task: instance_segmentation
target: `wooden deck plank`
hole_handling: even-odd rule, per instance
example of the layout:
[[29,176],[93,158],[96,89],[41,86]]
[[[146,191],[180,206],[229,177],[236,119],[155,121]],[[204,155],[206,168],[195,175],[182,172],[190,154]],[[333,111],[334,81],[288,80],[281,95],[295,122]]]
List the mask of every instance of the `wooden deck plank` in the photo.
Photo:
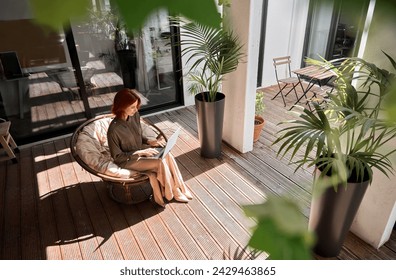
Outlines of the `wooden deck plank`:
[[71,101],[70,101],[62,100],[64,101],[59,101],[60,104],[63,109],[64,113],[64,114],[58,116],[60,117],[69,116],[74,114],[74,111],[72,107],[71,106]]
[[195,217],[188,206],[181,203],[172,203],[166,207],[172,210],[172,215],[164,215],[159,213],[164,223],[175,236],[176,241],[188,260],[195,259],[193,260],[207,259],[211,257],[213,249],[216,249],[217,244],[208,236],[206,231]]
[[[166,215],[172,214],[172,212],[167,209],[162,211],[162,215],[158,215],[158,213],[151,204],[150,202],[142,204],[138,204],[137,206],[145,222],[149,228],[153,236],[160,248],[164,255],[165,259],[170,259],[177,260],[186,259],[185,253],[183,249],[179,246],[180,242],[176,241],[178,238],[177,232],[166,226],[164,221],[163,221],[162,217]],[[176,203],[172,201],[171,203]]]
[[385,245],[386,246],[391,250],[394,252],[396,252],[396,231],[394,226],[394,230],[392,232],[391,236],[389,240]]
[[[2,255],[3,257],[3,250],[5,245],[4,238],[4,226],[5,214],[5,207],[6,195],[5,197],[7,174],[7,161],[3,159],[0,162],[0,222],[0,260]],[[4,156],[6,155],[4,152]]]
[[7,161],[7,171],[8,175],[6,179],[5,199],[4,210],[4,219],[3,238],[2,242],[4,242],[3,249],[3,254],[5,257],[5,259],[21,259],[20,228],[20,206],[21,208],[20,199],[20,182],[19,169],[17,164],[12,164],[11,161]]
[[48,105],[47,103],[46,110],[48,118],[48,120],[55,120],[57,117],[57,113],[55,108],[52,103],[49,103]]
[[80,249],[77,242],[71,242],[77,239],[77,237],[67,197],[65,185],[62,178],[56,149],[53,142],[51,142],[43,145],[46,164],[47,165],[46,169],[48,173],[49,184],[50,188],[47,198],[52,200],[55,219],[58,230],[59,243],[62,243],[61,249],[62,259],[82,259]]
[[351,250],[356,257],[356,259],[365,260],[386,260],[395,259],[394,251],[390,250],[387,246],[382,246],[380,251],[367,244],[351,232],[349,232],[344,243],[344,248]]
[[[221,249],[221,254],[229,248],[234,248],[245,245],[247,240],[246,233],[241,235],[239,235],[237,239],[233,234],[241,232],[240,228],[234,224],[228,215],[219,206],[215,207],[215,201],[212,200],[210,196],[202,187],[201,183],[196,178],[192,178],[187,182],[194,196],[193,200],[189,202],[189,206],[197,219],[208,228],[208,232],[216,242]],[[215,259],[219,259],[220,253],[212,256]],[[180,161],[183,168],[186,168],[181,159]],[[221,211],[218,213],[214,214],[213,211]],[[216,208],[211,208],[212,206]]]
[[31,121],[33,124],[39,121],[38,116],[38,111],[37,106],[32,106],[30,110],[31,117]]
[[[193,191],[196,189],[195,185],[202,186],[203,184],[198,182],[200,181],[195,179],[194,173],[203,173],[190,158],[186,157],[188,150],[180,150],[180,144],[178,143],[176,147],[173,149],[173,153],[179,163],[180,170],[186,170],[190,173],[182,172],[187,184],[190,188],[193,193],[196,197],[191,201],[190,201],[188,205],[196,215],[202,217],[200,216],[204,215],[203,209],[208,208],[208,206],[206,206],[204,201],[207,200],[207,196],[208,194],[204,187],[203,192],[199,192],[205,195],[206,197],[199,199],[198,193]],[[227,252],[229,248],[235,249],[246,245],[246,243],[242,244],[245,240],[240,243],[234,240],[231,235],[227,232],[227,229],[219,228],[219,225],[224,226],[219,220],[212,216],[212,219],[214,219],[213,224],[207,222],[209,218],[206,218],[204,223],[207,225],[213,226],[214,229],[208,229],[209,232],[214,232],[213,237],[221,248],[220,254],[210,257],[216,259],[221,259],[224,253],[228,253]],[[155,123],[160,127],[169,133],[176,129],[171,125],[173,124],[165,119],[160,123]],[[222,214],[227,212],[224,208],[220,210]],[[192,165],[197,171],[192,173]],[[198,199],[198,202],[194,201]],[[199,207],[194,207],[197,205]]]
[[35,174],[36,174],[35,186],[38,194],[38,218],[40,231],[42,251],[41,256],[42,259],[47,259],[58,260],[62,259],[61,254],[60,247],[58,243],[59,239],[57,230],[52,201],[49,197],[50,189],[48,177],[48,173],[46,171],[47,167],[45,161],[44,150],[42,145],[37,145],[32,148],[32,160]]
[[[148,226],[144,221],[143,217],[141,216],[140,212],[134,204],[133,206],[123,207],[124,214],[130,227],[134,237],[143,255],[144,259],[156,260],[160,260],[165,258],[165,257],[159,245],[155,240]],[[145,204],[152,202],[143,202]]]
[[84,202],[78,179],[73,167],[72,159],[68,145],[65,141],[67,139],[60,139],[54,143],[57,151],[57,156],[60,166],[60,170],[64,184],[64,187],[73,221],[74,226],[76,230],[76,237],[68,242],[78,242],[83,259],[93,260],[102,259],[100,252],[96,250],[98,244],[93,234],[93,230],[90,218]]
[[252,154],[259,158],[269,166],[275,170],[282,171],[283,176],[284,176],[295,182],[299,185],[306,185],[311,183],[311,180],[308,179],[309,175],[312,174],[312,169],[308,170],[304,168],[300,168],[300,172],[295,172],[295,165],[289,162],[288,158],[282,158],[281,156],[277,156],[277,150],[280,146],[276,144],[274,145],[272,144],[275,138],[268,127],[272,125],[269,122],[268,126],[265,125],[261,136],[258,142],[254,143]]
[[84,112],[84,109],[83,104],[81,100],[72,100],[70,103],[71,106],[73,110],[74,114],[78,114]]
[[41,259],[41,247],[40,234],[37,211],[38,198],[37,189],[35,183],[35,173],[33,172],[34,168],[32,162],[32,154],[30,149],[23,149],[20,153],[19,163],[20,167],[21,189],[21,258],[23,259],[30,260]]
[[[92,229],[89,230],[93,233],[92,234],[95,247],[90,253],[94,252],[100,254],[103,259],[122,259],[122,255],[119,249],[118,244],[113,236],[113,232],[102,204],[99,198],[95,184],[95,180],[92,180],[92,176],[73,160],[72,163],[75,174],[79,183],[79,187],[91,222]],[[69,143],[70,139],[67,138],[66,142]]]
[[[225,209],[222,210],[229,213],[237,223],[244,221],[248,221],[245,216],[241,212],[239,207],[241,203],[232,199],[231,196],[234,196],[234,198],[243,198],[239,192],[230,184],[224,181],[224,185],[216,184],[216,181],[220,181],[220,177],[218,173],[213,169],[207,170],[206,165],[204,160],[193,153],[189,153],[194,157],[188,159],[189,161],[185,163],[192,175],[199,180],[205,191],[214,199]],[[247,202],[247,198],[241,202]],[[245,224],[244,226],[250,226],[250,224]]]
[[[60,118],[66,115],[66,111],[65,113],[64,108],[62,102],[58,101],[53,103],[55,110],[57,114],[57,117]],[[44,118],[43,120],[45,120]]]
[[[202,172],[196,164],[184,154],[180,154],[178,147],[174,147],[174,154],[182,166],[190,173],[191,178],[186,182],[194,195],[194,199],[187,204],[200,216],[209,213],[214,224],[213,227],[217,228],[215,238],[221,245],[225,249],[230,246],[230,241],[226,240],[228,235],[230,237],[232,243],[236,242],[238,246],[245,246],[249,234],[227,210],[227,205],[222,205],[210,194],[218,187],[211,183],[207,177],[201,174]],[[209,183],[213,189],[209,190],[204,186]],[[238,236],[243,240],[233,240],[233,236]],[[225,199],[226,195],[222,194],[221,200]],[[184,172],[182,176],[189,178]],[[209,217],[204,220],[209,221]],[[231,208],[235,206],[234,204]]]
[[[110,199],[105,189],[106,187],[103,182],[95,181],[94,184],[109,221],[110,224],[114,233],[114,237],[119,247],[123,257],[123,259],[134,259],[136,260],[144,258],[140,248],[133,235],[132,231],[130,230],[129,225],[122,209],[122,206]],[[133,209],[137,210],[136,208]]]
[[[206,211],[195,197],[190,201],[186,211],[181,205],[175,204],[173,206],[180,220],[182,220],[184,225],[196,243],[204,252],[206,259],[221,259],[224,246],[235,246],[235,242],[229,241],[226,233],[213,219]],[[180,167],[182,173],[184,170],[183,166]],[[222,239],[218,238],[222,237]]]
[[[101,226],[96,224],[98,223],[92,219],[95,218],[94,209],[92,209],[90,201],[96,199],[89,196],[87,201],[85,188],[94,188],[94,184],[91,179],[91,176],[79,165],[72,158],[71,154],[69,154],[72,164],[74,172],[78,182],[77,186],[81,194],[81,198],[84,202],[84,206],[87,212],[87,220],[89,219],[86,224],[87,227],[86,232],[82,230],[85,234],[83,235],[87,237],[92,236],[90,239],[92,243],[87,248],[89,251],[85,253],[94,255],[94,257],[88,259],[104,259],[104,257],[100,245],[103,240],[102,236],[99,235],[102,229],[96,230]],[[65,139],[66,143],[70,142],[69,138]],[[106,223],[103,229],[107,230]]]
[[[102,258],[106,260],[118,260],[123,258],[116,239],[114,235],[114,232],[109,221],[102,203],[94,183],[89,174],[76,164],[74,169],[80,182],[80,188],[92,223],[93,233],[97,240],[98,245],[94,250],[101,252]],[[103,191],[106,191],[104,186],[102,186]]]

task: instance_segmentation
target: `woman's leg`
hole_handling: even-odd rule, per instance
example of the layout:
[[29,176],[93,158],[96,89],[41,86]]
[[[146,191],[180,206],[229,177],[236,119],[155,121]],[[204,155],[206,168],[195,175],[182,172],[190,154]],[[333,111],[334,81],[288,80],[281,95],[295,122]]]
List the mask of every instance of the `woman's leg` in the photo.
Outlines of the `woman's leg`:
[[160,163],[160,159],[139,159],[136,161],[131,161],[126,163],[124,167],[125,168],[135,170],[141,172],[145,171],[149,171],[158,172]]
[[164,195],[166,197],[170,195],[165,195],[163,187],[159,184],[158,177],[158,173],[161,172],[160,164],[161,160],[157,159],[143,159],[131,162],[125,165],[124,168],[135,170],[142,173],[146,174],[149,178],[150,183],[152,187],[154,199],[156,203],[164,207],[165,205],[163,198]]
[[153,193],[154,201],[158,204],[163,207],[165,207],[165,203],[164,202],[162,193],[161,188],[156,177],[156,173],[152,172],[145,172],[149,178],[149,180],[153,190]]
[[161,159],[139,159],[139,160],[129,163],[124,167],[126,168],[134,170],[145,173],[150,172],[155,173],[156,179],[160,184],[162,195],[168,200],[172,200],[173,196],[172,187],[174,184],[171,173],[167,167],[162,161]]
[[174,158],[172,154],[170,153],[169,153],[166,158],[167,163],[171,172],[175,184],[174,187],[174,192],[176,192],[178,188],[180,189],[181,193],[189,199],[192,199],[192,195],[185,183],[182,177],[182,175]]

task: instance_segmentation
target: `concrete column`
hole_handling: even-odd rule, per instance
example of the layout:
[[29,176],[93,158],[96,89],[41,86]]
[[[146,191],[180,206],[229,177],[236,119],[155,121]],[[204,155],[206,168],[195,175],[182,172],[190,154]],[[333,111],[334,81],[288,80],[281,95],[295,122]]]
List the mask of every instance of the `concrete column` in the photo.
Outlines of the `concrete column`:
[[[374,169],[373,181],[367,191],[351,228],[351,231],[376,249],[380,247],[389,240],[391,234],[396,220],[396,188],[395,186],[396,174],[390,174],[390,179],[378,171]],[[396,20],[388,6],[374,0],[371,0],[369,9],[359,51],[359,55],[368,61],[374,63],[379,67],[395,72],[392,65],[382,52],[382,50],[396,59],[396,52],[394,47],[396,43],[396,38],[388,35],[393,33]],[[396,146],[396,138],[383,148],[385,153]],[[396,169],[396,154],[393,154],[391,159],[394,168]],[[377,42],[381,42],[380,47]]]
[[394,185],[395,175],[390,179],[381,173],[379,172],[374,172],[374,177],[373,182],[369,187],[365,195],[351,228],[351,231],[363,240],[372,246],[377,249],[389,240],[396,220],[396,189]]
[[232,0],[231,7],[224,9],[225,23],[231,25],[232,30],[238,35],[243,46],[243,51],[245,55],[243,61],[235,72],[226,75],[225,79],[222,86],[222,92],[226,95],[225,106],[225,118],[223,132],[223,140],[240,152],[244,153],[252,150],[253,146],[254,114],[259,50],[260,30],[261,24],[262,0]]

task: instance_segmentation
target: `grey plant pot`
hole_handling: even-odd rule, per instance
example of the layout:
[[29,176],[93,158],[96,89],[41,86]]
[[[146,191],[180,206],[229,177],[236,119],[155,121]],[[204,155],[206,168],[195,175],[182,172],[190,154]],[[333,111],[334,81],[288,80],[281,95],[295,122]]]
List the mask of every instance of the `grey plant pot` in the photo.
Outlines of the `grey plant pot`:
[[222,135],[223,127],[224,113],[225,95],[222,93],[217,93],[215,102],[209,102],[203,101],[203,95],[198,93],[195,97],[195,102],[197,114],[198,133],[201,149],[201,156],[208,158],[218,158],[221,154]]
[[[368,180],[361,183],[348,183],[346,188],[341,185],[337,187],[337,193],[333,187],[329,187],[321,194],[313,197],[311,204],[309,223],[309,229],[313,231],[316,235],[316,244],[313,250],[315,253],[323,257],[329,258],[338,256],[340,252],[345,239],[355,217],[369,184]],[[321,171],[316,170],[317,173]]]

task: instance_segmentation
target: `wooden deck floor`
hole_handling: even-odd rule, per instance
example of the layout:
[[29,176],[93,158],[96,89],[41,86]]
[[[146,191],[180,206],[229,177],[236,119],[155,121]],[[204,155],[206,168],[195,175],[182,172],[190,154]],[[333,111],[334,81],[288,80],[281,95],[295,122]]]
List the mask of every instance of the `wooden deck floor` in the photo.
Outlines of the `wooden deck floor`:
[[[268,194],[292,195],[300,204],[305,217],[309,214],[311,170],[302,170],[296,173],[287,161],[276,158],[275,149],[271,144],[278,129],[277,123],[285,116],[285,110],[280,99],[269,100],[275,89],[269,88],[265,97],[267,108],[265,115],[266,124],[260,140],[255,144],[252,152],[241,154],[224,145],[222,157],[215,159],[200,158],[194,107],[189,107],[148,118],[168,134],[178,127],[182,128],[181,136],[173,152],[179,164],[184,178],[195,198],[187,204],[171,202],[163,210],[148,201],[137,205],[120,205],[109,198],[106,187],[98,178],[87,173],[73,160],[69,151],[69,136],[21,148],[18,165],[6,160],[0,163],[0,259],[85,259],[89,260],[102,259],[190,259],[223,259],[246,245],[254,222],[246,217],[241,209],[242,205],[262,202]],[[337,259],[396,259],[396,235],[394,230],[391,240],[378,250],[371,247],[352,234],[348,235],[345,245]],[[259,258],[267,258],[264,252]]]

